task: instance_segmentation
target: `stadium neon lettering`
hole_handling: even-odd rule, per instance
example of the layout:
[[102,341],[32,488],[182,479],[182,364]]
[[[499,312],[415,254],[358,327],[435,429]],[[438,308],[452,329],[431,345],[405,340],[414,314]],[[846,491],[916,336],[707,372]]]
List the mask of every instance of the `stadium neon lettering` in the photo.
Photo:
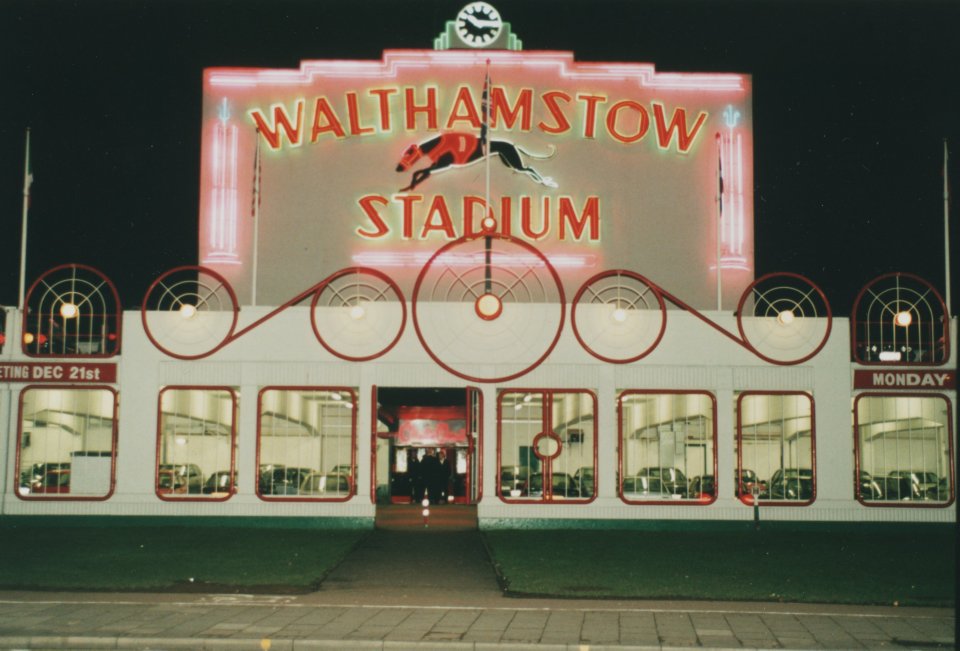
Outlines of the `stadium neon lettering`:
[[402,194],[389,197],[373,194],[358,198],[357,203],[365,222],[354,231],[361,237],[372,240],[384,238],[398,232],[403,240],[443,239],[450,241],[459,237],[482,233],[481,222],[485,215],[493,218],[497,225],[494,232],[506,236],[517,236],[530,241],[542,240],[554,233],[559,241],[577,241],[600,242],[601,203],[598,196],[589,196],[579,205],[569,196],[544,196],[537,200],[530,196],[500,197],[499,206],[493,204],[485,211],[485,202],[482,197],[467,195],[460,200],[457,213],[441,194],[431,197],[415,194]]
[[[445,97],[437,86],[372,88],[361,92],[348,90],[339,98],[320,96],[311,99],[303,98],[250,110],[247,114],[272,150],[352,137],[367,137],[394,132],[480,130],[483,120],[483,106],[474,87],[461,85]],[[489,127],[502,131],[537,132],[554,136],[568,134],[593,140],[604,134],[611,140],[627,145],[643,141],[653,130],[657,148],[683,154],[690,152],[701,134],[708,115],[705,111],[690,112],[685,107],[668,107],[661,101],[642,102],[628,98],[612,98],[603,94],[549,90],[536,94],[532,88],[521,88],[512,93],[501,87],[492,86],[489,99]]]

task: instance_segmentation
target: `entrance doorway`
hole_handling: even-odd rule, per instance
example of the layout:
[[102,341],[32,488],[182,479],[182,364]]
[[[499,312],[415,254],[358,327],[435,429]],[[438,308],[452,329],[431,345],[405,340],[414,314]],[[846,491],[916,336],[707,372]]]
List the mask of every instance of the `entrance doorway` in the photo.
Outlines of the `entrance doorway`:
[[399,504],[418,504],[426,498],[433,504],[476,504],[481,494],[482,394],[475,388],[454,389],[444,388],[388,388],[374,387],[373,403],[376,411],[372,436],[372,466],[374,470],[374,499],[378,505]]

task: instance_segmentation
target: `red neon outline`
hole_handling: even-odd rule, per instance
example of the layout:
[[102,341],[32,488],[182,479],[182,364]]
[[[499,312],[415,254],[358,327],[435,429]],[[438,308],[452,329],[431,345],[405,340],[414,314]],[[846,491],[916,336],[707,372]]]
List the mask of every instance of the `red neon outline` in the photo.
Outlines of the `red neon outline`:
[[[35,358],[49,358],[53,357],[70,359],[89,358],[108,358],[117,356],[121,353],[122,331],[122,308],[117,291],[112,281],[104,274],[94,267],[77,263],[67,263],[50,269],[35,280],[28,290],[22,307],[22,315],[20,345],[23,354],[28,357]],[[112,314],[104,314],[104,318],[112,318],[115,329],[115,344],[111,352],[94,354],[53,354],[31,353],[28,349],[29,345],[23,342],[23,335],[28,332],[28,308],[33,292],[43,280],[54,273],[64,269],[79,269],[91,272],[103,280],[111,292],[116,312]]]
[[[356,495],[356,483],[357,467],[356,463],[357,423],[357,410],[359,406],[357,391],[351,387],[311,386],[295,386],[269,385],[261,388],[258,393],[257,404],[258,409],[257,414],[256,439],[255,486],[254,490],[257,497],[264,502],[347,502]],[[351,469],[348,494],[342,497],[330,498],[291,496],[265,496],[259,492],[259,472],[262,434],[261,430],[263,394],[267,391],[326,391],[342,393],[349,393],[352,406],[351,413],[351,444],[350,459]]]
[[[497,460],[495,481],[497,497],[505,504],[530,504],[575,505],[589,504],[596,500],[599,492],[598,459],[598,437],[600,416],[598,412],[598,402],[596,393],[588,389],[528,389],[512,387],[498,391],[497,402]],[[513,393],[537,393],[544,397],[542,420],[543,429],[538,436],[542,436],[544,431],[552,431],[552,419],[550,410],[547,406],[547,396],[552,403],[552,396],[558,394],[589,395],[593,401],[593,414],[594,418],[593,441],[594,494],[588,498],[568,498],[561,500],[552,500],[552,459],[544,459],[542,472],[544,489],[542,499],[514,498],[502,495],[500,480],[502,469],[502,413],[504,396]]]
[[[631,389],[621,391],[617,397],[618,459],[618,467],[617,494],[620,500],[629,505],[650,506],[707,506],[716,502],[719,492],[718,461],[718,442],[717,401],[716,397],[712,392],[705,390],[679,390]],[[690,498],[675,500],[632,500],[625,497],[622,486],[624,477],[623,404],[623,398],[632,395],[701,395],[706,396],[710,399],[712,406],[712,425],[714,490],[712,498],[708,500]]]
[[[22,501],[82,501],[101,502],[110,499],[115,492],[116,478],[116,464],[118,440],[118,411],[119,401],[118,392],[115,388],[105,385],[74,385],[66,384],[58,385],[32,384],[21,388],[19,399],[16,447],[14,458],[15,462],[15,470],[13,478],[13,494]],[[23,407],[24,395],[28,390],[107,390],[113,394],[113,415],[110,484],[108,492],[102,496],[82,496],[59,493],[36,495],[32,493],[25,495],[20,493],[19,481],[21,472],[20,466],[23,426]]]
[[[953,442],[953,418],[950,398],[944,394],[940,393],[919,394],[914,393],[885,392],[864,392],[855,397],[853,406],[854,466],[854,496],[857,502],[866,507],[873,508],[903,508],[926,509],[947,508],[953,505],[956,495]],[[948,468],[950,480],[950,495],[949,500],[943,503],[927,504],[911,501],[889,501],[881,500],[865,501],[860,491],[860,484],[859,413],[858,408],[860,399],[865,397],[872,398],[924,398],[933,397],[940,398],[946,406],[948,442]]]
[[[801,275],[789,272],[776,272],[767,274],[753,281],[742,293],[736,312],[738,330],[744,346],[759,358],[774,365],[785,366],[800,364],[809,360],[818,354],[826,344],[832,331],[832,312],[831,307],[823,291],[813,282]],[[793,278],[806,282],[817,292],[826,307],[827,313],[827,327],[820,344],[807,355],[795,360],[777,360],[760,353],[749,340],[743,328],[743,306],[754,288],[761,282],[779,276]]]
[[[494,294],[487,292],[478,297],[474,303],[475,312],[479,318],[489,321],[493,321],[501,315],[503,311],[503,303],[501,299]],[[497,309],[492,315],[486,315],[480,311],[480,300],[486,296],[493,296],[496,301],[497,299]]]
[[[397,284],[385,274],[373,268],[367,267],[348,267],[335,272],[315,286],[311,303],[310,314],[311,326],[315,336],[319,342],[329,353],[343,360],[358,362],[369,361],[383,356],[393,349],[400,339],[406,327],[407,313],[405,298]],[[400,326],[393,340],[382,349],[369,355],[361,356],[352,356],[339,352],[325,341],[319,331],[316,321],[315,311],[321,295],[328,285],[335,280],[341,277],[354,273],[367,273],[385,282],[395,294],[402,309],[402,317]]]
[[[210,386],[194,385],[169,385],[161,388],[158,394],[157,407],[157,418],[154,489],[156,497],[163,501],[175,503],[189,502],[206,503],[225,502],[235,495],[238,489],[232,478],[237,477],[236,457],[237,453],[237,433],[238,399],[237,392],[233,387],[214,385]],[[231,427],[231,460],[230,464],[231,482],[227,495],[220,497],[188,497],[168,497],[172,494],[160,494],[159,489],[160,455],[162,428],[162,398],[164,393],[169,390],[188,391],[226,391],[231,395],[233,406],[233,413]]]
[[811,498],[806,501],[787,501],[759,500],[760,506],[792,506],[805,507],[814,503],[817,497],[816,429],[815,401],[812,394],[806,391],[761,391],[751,390],[741,392],[737,399],[736,423],[737,465],[736,472],[738,501],[749,507],[753,507],[753,496],[744,494],[740,482],[743,465],[742,461],[743,447],[742,423],[741,419],[743,399],[748,396],[773,396],[796,395],[806,396],[810,400],[811,438],[811,457],[812,491]]
[[[195,265],[186,265],[171,269],[160,276],[151,284],[145,294],[140,308],[142,325],[146,335],[154,347],[170,357],[182,360],[193,360],[200,359],[210,356],[253,327],[248,328],[234,336],[239,314],[239,306],[237,298],[231,285],[222,275],[206,267]],[[196,271],[210,275],[225,288],[233,305],[233,318],[230,329],[221,341],[208,351],[192,355],[183,355],[169,350],[162,346],[154,337],[151,332],[147,321],[148,301],[152,292],[165,278],[181,271]]]
[[[546,430],[537,434],[532,441],[531,447],[535,456],[543,462],[551,462],[559,456],[563,450],[563,445],[562,441],[558,435],[552,431]],[[556,443],[557,447],[556,451],[550,455],[546,455],[542,454],[539,448],[539,443],[543,438],[548,438],[552,440]]]
[[[917,275],[904,272],[891,272],[875,278],[861,288],[853,304],[850,320],[851,336],[851,360],[857,363],[869,366],[886,365],[921,367],[937,367],[946,365],[950,360],[950,329],[951,318],[943,298],[931,283]],[[932,360],[928,362],[923,361],[913,362],[876,360],[874,361],[861,359],[858,353],[858,310],[862,299],[869,290],[879,282],[894,277],[902,277],[910,279],[927,287],[933,294],[939,303],[941,310],[943,323],[944,345],[943,359],[938,362]]]
[[[667,313],[662,294],[658,286],[643,276],[627,270],[610,270],[596,274],[583,283],[572,301],[571,316],[571,323],[575,337],[580,344],[589,354],[602,361],[615,364],[625,364],[637,361],[645,357],[657,348],[665,333],[667,320]],[[647,348],[637,355],[629,358],[621,359],[606,357],[593,350],[583,339],[578,328],[576,319],[579,302],[582,296],[593,283],[607,277],[616,275],[627,276],[643,283],[652,289],[657,299],[662,315],[660,331],[652,344]]]
[[560,338],[565,320],[566,306],[565,296],[561,280],[552,264],[540,251],[530,244],[510,236],[502,236],[497,238],[520,246],[541,259],[553,278],[559,295],[560,318],[554,338],[543,354],[529,366],[515,373],[500,377],[484,378],[476,377],[457,371],[440,359],[428,345],[421,331],[417,314],[417,308],[420,290],[426,274],[436,259],[452,247],[485,237],[482,233],[468,236],[464,236],[443,246],[434,253],[424,266],[416,280],[412,300],[412,314],[415,331],[423,349],[442,368],[456,376],[471,382],[489,383],[504,382],[517,378],[530,372],[542,364],[555,348]]

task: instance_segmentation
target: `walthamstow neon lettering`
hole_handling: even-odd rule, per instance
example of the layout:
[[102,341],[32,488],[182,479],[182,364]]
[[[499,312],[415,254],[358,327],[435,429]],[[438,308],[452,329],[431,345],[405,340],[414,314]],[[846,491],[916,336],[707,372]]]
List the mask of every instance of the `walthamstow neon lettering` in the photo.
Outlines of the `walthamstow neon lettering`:
[[[451,205],[443,195],[436,195],[432,197],[416,194],[402,194],[389,197],[371,193],[358,199],[357,204],[366,220],[355,232],[363,238],[372,240],[384,238],[398,232],[403,240],[435,238],[450,240],[482,233],[481,221],[484,217],[485,200],[481,197],[468,195]],[[531,241],[542,240],[553,234],[560,241],[600,242],[601,201],[598,196],[588,196],[580,205],[568,196],[543,196],[538,199],[528,196],[515,197],[505,196],[492,204],[487,215],[493,217],[497,225],[496,234],[521,237]]]
[[[288,103],[275,103],[266,108],[253,108],[247,113],[271,150],[351,137],[365,137],[397,132],[481,129],[482,110],[476,89],[464,85],[457,88],[450,99],[442,97],[442,90],[436,86],[371,88],[362,93],[350,91],[335,101],[325,96],[295,99]],[[555,89],[536,94],[532,88],[520,88],[511,99],[503,87],[491,86],[488,123],[492,129],[526,132],[536,131],[550,135],[571,134],[592,140],[603,134],[611,140],[625,144],[639,143],[652,133],[659,149],[687,154],[701,135],[702,127],[709,114],[705,111],[691,112],[682,107],[669,107],[659,100],[647,104],[628,98],[612,98],[602,93],[572,93]]]

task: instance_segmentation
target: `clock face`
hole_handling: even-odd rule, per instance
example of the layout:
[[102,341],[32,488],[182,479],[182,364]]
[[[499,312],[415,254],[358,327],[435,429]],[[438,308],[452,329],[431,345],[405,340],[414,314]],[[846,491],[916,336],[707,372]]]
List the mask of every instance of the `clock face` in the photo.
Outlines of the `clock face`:
[[482,47],[490,44],[497,38],[502,27],[501,17],[494,7],[487,3],[478,1],[470,3],[459,12],[456,21],[457,32],[463,42],[471,47]]

